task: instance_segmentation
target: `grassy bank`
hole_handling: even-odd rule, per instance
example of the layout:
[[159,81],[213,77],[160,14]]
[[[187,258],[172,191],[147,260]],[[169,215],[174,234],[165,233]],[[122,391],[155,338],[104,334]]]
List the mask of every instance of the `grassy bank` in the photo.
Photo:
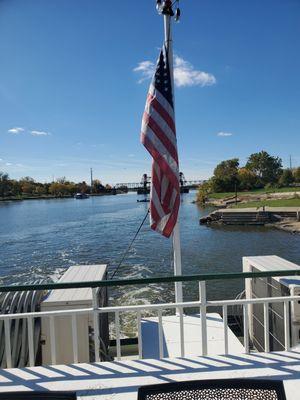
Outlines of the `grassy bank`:
[[249,208],[251,207],[256,208],[264,206],[275,207],[300,207],[300,198],[293,198],[289,199],[276,199],[272,200],[252,201],[243,203],[239,203],[236,205],[232,206],[232,208]]
[[[295,192],[300,191],[300,187],[299,186],[297,187],[288,187],[276,188],[264,189],[266,188],[252,190],[250,191],[246,191],[238,192],[238,196],[243,196],[248,195],[275,193],[291,192]],[[209,198],[216,199],[221,199],[235,196],[235,192],[223,192],[219,193],[213,193],[209,194]]]

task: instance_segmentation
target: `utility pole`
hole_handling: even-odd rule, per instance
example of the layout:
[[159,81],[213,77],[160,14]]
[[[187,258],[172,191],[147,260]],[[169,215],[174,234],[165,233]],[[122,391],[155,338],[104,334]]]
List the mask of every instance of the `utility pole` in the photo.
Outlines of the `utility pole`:
[[237,179],[235,179],[235,205],[237,205]]
[[91,167],[90,169],[90,191],[91,195],[93,191],[93,171]]
[[290,170],[292,170],[292,158],[290,154],[289,160],[290,166]]

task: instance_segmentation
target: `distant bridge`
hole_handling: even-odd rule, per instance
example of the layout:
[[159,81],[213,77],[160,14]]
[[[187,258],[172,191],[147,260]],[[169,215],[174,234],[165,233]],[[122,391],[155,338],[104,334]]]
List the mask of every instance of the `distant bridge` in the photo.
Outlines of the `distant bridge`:
[[[130,191],[137,191],[144,188],[144,182],[128,182],[124,183],[119,183],[115,184],[115,188],[117,189],[126,188]],[[184,187],[186,187],[190,189],[196,188],[205,181],[203,180],[185,180],[184,183]],[[150,186],[150,182],[148,177],[147,186],[148,187]]]

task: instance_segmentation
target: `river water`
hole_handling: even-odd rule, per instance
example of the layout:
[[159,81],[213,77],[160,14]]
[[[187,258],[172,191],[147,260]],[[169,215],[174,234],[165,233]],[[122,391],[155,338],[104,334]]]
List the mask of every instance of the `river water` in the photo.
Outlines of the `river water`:
[[[149,203],[138,203],[136,194],[127,194],[114,196],[93,197],[85,200],[66,199],[36,200],[17,202],[0,202],[0,283],[22,283],[36,279],[56,279],[69,265],[82,264],[109,263],[111,271],[115,267],[133,237],[147,210]],[[199,218],[211,211],[209,208],[203,209],[192,203],[195,197],[195,192],[182,196],[180,215],[183,273],[188,274],[228,272],[237,272],[242,270],[242,256],[269,255],[274,254],[300,264],[300,236],[270,228],[258,227],[226,227],[212,228],[199,225]],[[151,231],[147,220],[115,278],[149,277],[173,274],[171,241]],[[112,303],[122,304],[136,302],[144,303],[174,300],[173,285],[153,285],[146,287],[128,287],[124,290],[116,289],[110,290],[110,299]],[[242,288],[242,282],[237,281],[211,282],[208,287],[208,295],[210,299],[234,297]],[[185,284],[184,295],[186,300],[195,299],[198,291],[196,284]]]

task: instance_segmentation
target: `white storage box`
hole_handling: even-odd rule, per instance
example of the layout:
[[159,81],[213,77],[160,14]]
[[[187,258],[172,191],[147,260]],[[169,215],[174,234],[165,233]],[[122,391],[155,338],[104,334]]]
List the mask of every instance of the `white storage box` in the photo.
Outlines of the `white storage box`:
[[[75,289],[56,289],[50,292],[49,296],[41,303],[41,311],[67,310],[74,309],[93,308],[92,289],[88,288],[77,288]],[[68,364],[74,362],[72,332],[72,325],[71,316],[54,317],[55,327],[56,364]],[[107,265],[76,265],[69,268],[58,282],[81,282],[106,280]],[[77,322],[78,354],[78,362],[90,362],[90,334],[93,328],[93,318],[91,314],[79,314],[76,316]],[[49,318],[45,317],[42,320],[42,333],[41,337],[42,343],[42,364],[46,365],[51,363],[51,351],[50,328]],[[106,290],[99,290],[98,304],[105,307],[107,302]],[[108,330],[101,322],[101,332]]]

